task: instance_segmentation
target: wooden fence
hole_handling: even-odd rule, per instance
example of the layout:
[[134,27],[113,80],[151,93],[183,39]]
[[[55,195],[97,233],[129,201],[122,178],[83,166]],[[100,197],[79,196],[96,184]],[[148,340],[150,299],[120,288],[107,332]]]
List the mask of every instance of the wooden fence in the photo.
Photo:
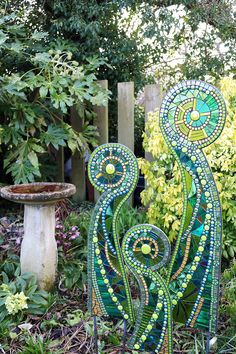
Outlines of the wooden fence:
[[[135,103],[134,94],[134,82],[122,82],[118,84],[118,95],[117,99],[118,109],[118,142],[123,144],[133,151],[134,151],[134,107]],[[77,191],[74,197],[76,201],[80,202],[86,200],[86,176],[84,159],[81,158],[79,152],[76,152],[72,157],[72,169],[71,182],[76,186]],[[146,85],[144,89],[145,122],[147,119],[149,112],[153,112],[160,107],[160,104],[163,96],[161,86],[160,84],[154,84],[150,85]],[[95,106],[94,109],[96,116],[93,124],[97,126],[100,135],[99,140],[99,144],[109,143],[108,130],[109,126],[108,113],[108,106]],[[71,124],[74,129],[79,132],[81,131],[83,123],[83,113],[81,112],[78,120],[78,114],[72,107],[71,112]],[[62,147],[58,153],[58,180],[63,182],[65,177],[64,168],[64,152]],[[98,83],[104,88],[108,88],[108,80],[103,80]],[[98,196],[95,192],[95,201]],[[150,158],[148,154],[145,157]]]

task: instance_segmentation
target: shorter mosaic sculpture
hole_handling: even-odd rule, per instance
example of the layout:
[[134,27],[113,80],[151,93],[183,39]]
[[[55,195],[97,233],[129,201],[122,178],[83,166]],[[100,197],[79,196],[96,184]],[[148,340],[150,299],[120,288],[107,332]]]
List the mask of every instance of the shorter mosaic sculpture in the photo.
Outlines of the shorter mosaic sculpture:
[[[173,353],[172,344],[172,322],[182,323],[185,327],[202,329],[211,334],[215,334],[217,328],[222,226],[220,202],[213,176],[202,149],[217,139],[223,128],[226,114],[225,103],[219,91],[211,85],[200,81],[192,80],[182,82],[171,89],[164,99],[160,111],[160,127],[167,144],[178,162],[182,177],[184,198],[183,213],[180,230],[172,257],[168,237],[155,226],[146,224],[134,226],[123,236],[117,234],[117,218],[121,207],[134,191],[138,178],[138,168],[136,158],[128,148],[119,144],[106,144],[99,147],[92,154],[89,164],[89,178],[96,189],[102,193],[96,205],[90,223],[88,247],[89,310],[93,316],[105,316],[124,319],[134,328],[127,344],[129,348],[142,351],[160,353]],[[140,304],[137,310],[134,306],[131,293],[129,274],[132,274],[140,290]]]

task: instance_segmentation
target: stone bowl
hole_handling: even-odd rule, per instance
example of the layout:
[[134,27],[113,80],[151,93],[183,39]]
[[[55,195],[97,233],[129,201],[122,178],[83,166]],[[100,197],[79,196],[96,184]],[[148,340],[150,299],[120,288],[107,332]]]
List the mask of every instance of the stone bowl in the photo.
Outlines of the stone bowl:
[[47,204],[54,204],[59,201],[71,196],[76,192],[76,188],[73,184],[65,183],[58,183],[40,182],[35,183],[23,184],[12,185],[5,187],[1,188],[0,193],[1,197],[5,198],[5,199],[19,203],[28,204],[38,204],[42,205]]

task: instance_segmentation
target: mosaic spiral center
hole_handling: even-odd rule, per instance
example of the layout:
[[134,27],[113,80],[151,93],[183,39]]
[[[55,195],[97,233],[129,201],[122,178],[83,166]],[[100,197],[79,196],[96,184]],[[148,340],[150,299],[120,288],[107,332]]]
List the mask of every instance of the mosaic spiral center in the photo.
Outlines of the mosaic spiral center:
[[113,164],[109,163],[108,165],[107,163],[106,169],[106,173],[109,174],[113,174],[115,171],[115,166]]
[[226,107],[222,96],[218,90],[209,84],[196,80],[191,80],[175,86],[165,97],[160,111],[161,121],[161,127],[170,140],[176,141],[180,138],[187,142],[193,143],[199,147],[203,148],[215,141],[222,131],[226,114]]
[[200,116],[200,114],[197,110],[193,110],[190,114],[190,117],[192,121],[196,121],[199,120]]
[[143,244],[141,248],[141,252],[145,255],[150,254],[152,250],[150,246],[151,245],[145,244]]

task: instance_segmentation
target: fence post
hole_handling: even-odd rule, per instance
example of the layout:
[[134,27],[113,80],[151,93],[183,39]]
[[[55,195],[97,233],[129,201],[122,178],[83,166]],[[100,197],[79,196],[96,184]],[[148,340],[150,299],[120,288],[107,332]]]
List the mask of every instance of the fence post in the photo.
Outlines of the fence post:
[[132,151],[134,151],[134,82],[123,82],[118,84],[118,142],[128,147]]
[[56,154],[57,162],[57,181],[60,182],[64,182],[65,178],[64,169],[64,147],[59,147],[59,148]]
[[[99,134],[98,140],[100,145],[107,143],[108,143],[108,104],[105,106],[94,106],[94,111],[96,114],[96,116],[94,120],[94,125],[97,126]],[[108,81],[106,80],[102,80],[98,81],[98,83],[102,88],[107,90],[108,88]],[[100,195],[98,191],[94,189],[94,200],[96,203],[98,199]]]
[[[86,188],[85,167],[85,163],[84,159],[81,155],[80,152],[76,151],[71,157],[72,161],[72,176],[71,178],[72,182],[76,187],[76,192],[73,197],[73,199],[77,202],[81,202],[86,200]],[[84,122],[84,113],[82,108],[80,114],[78,112],[75,107],[72,107],[70,116],[71,124],[72,127],[75,131],[80,132],[82,131],[82,127]]]
[[[123,82],[118,84],[118,142],[128,147],[132,151],[134,152],[134,82]],[[132,205],[133,201],[133,196],[129,198],[128,203]]]
[[[161,103],[163,96],[163,94],[161,84],[157,83],[159,84],[154,84],[146,85],[144,90],[145,98],[144,104],[145,108],[145,123],[147,122],[148,118],[148,113],[153,112],[154,112],[158,109],[160,109]],[[149,160],[150,162],[152,159],[152,155],[149,153],[145,152],[145,159]]]
[[[65,180],[65,175],[64,162],[65,164],[64,157],[64,147],[62,146],[60,146],[56,153],[57,168],[57,172],[56,177],[58,182],[64,182]],[[61,119],[63,122],[63,118],[61,115]]]
[[[96,116],[94,120],[94,125],[97,126],[99,132],[99,136],[100,135],[98,139],[100,144],[108,143],[108,105],[104,106],[94,106],[94,111],[96,114]],[[108,88],[108,81],[106,80],[101,80],[97,82],[101,87],[103,89],[107,90]]]

